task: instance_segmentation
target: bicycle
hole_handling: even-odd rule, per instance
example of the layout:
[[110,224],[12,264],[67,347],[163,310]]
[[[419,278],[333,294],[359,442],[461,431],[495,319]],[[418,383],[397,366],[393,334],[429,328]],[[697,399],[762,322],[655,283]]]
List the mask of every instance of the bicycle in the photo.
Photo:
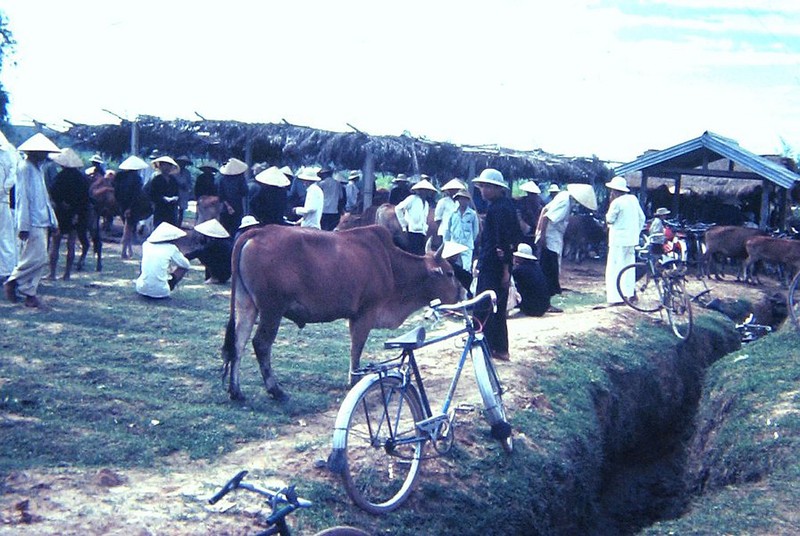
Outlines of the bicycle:
[[[617,290],[627,305],[640,312],[651,313],[665,311],[673,333],[682,341],[690,337],[693,327],[693,316],[691,302],[711,291],[707,288],[697,296],[691,297],[686,290],[686,267],[676,259],[660,260],[657,255],[651,252],[649,237],[642,246],[636,247],[637,255],[640,260],[623,268],[617,276]],[[635,280],[634,294],[627,297],[623,291],[623,282]]]
[[796,328],[800,331],[800,271],[794,276],[794,277],[789,287],[787,298],[787,307],[791,318]]
[[[425,327],[418,327],[403,335],[385,342],[384,349],[401,349],[400,355],[379,363],[370,363],[355,373],[363,377],[348,393],[339,410],[334,427],[332,451],[327,466],[342,477],[347,493],[360,508],[372,514],[384,514],[397,508],[409,497],[423,460],[449,452],[454,443],[455,411],[452,407],[455,391],[467,357],[471,356],[476,379],[493,436],[508,454],[513,451],[513,442],[502,399],[502,386],[490,357],[491,353],[482,332],[483,323],[474,316],[476,305],[491,300],[490,314],[497,309],[495,291],[487,290],[471,299],[445,306],[436,301],[431,304],[431,313],[437,320],[443,312],[462,318],[465,324],[457,330],[425,340]],[[466,335],[462,352],[440,410],[433,413],[413,351],[462,335]],[[433,446],[434,454],[428,457],[425,453],[428,442]]]
[[[259,487],[242,481],[249,471],[241,471],[231,479],[212,497],[208,501],[212,506],[233,490],[243,489],[268,497],[273,513],[264,520],[268,527],[266,531],[258,532],[257,536],[270,536],[274,535],[287,536],[291,534],[286,518],[298,508],[309,508],[313,506],[312,502],[297,495],[294,486],[285,487],[277,491]],[[369,536],[365,531],[351,527],[337,526],[319,532],[314,536]]]

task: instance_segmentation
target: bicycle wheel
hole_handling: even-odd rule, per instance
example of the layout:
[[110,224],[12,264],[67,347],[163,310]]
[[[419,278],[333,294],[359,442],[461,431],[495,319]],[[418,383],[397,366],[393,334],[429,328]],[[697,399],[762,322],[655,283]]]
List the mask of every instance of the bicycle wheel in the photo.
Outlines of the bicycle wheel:
[[[661,278],[652,274],[647,263],[641,262],[636,262],[623,268],[618,275],[617,280],[617,289],[626,304],[636,310],[641,312],[650,313],[658,311],[662,306],[662,297]],[[623,290],[624,282],[632,279],[635,281],[634,296],[626,296]]]
[[478,349],[473,348],[471,352],[476,381],[483,400],[486,416],[492,430],[492,437],[498,440],[505,451],[510,454],[513,449],[513,443],[511,431],[511,427],[508,423],[502,397],[502,388],[494,366],[490,358],[490,354],[484,342],[478,345]]
[[790,285],[787,297],[787,304],[790,316],[796,328],[800,331],[800,271],[793,279]]
[[329,528],[315,534],[314,536],[369,536],[368,533],[360,529],[354,527],[344,526],[338,526],[336,527]]
[[409,496],[420,467],[425,439],[417,430],[416,422],[423,420],[423,414],[416,390],[410,385],[403,386],[401,378],[388,376],[374,382],[362,393],[353,407],[348,420],[345,451],[344,482],[348,494],[359,507],[372,514],[384,514],[397,508]]
[[666,310],[669,322],[674,333],[679,339],[686,340],[691,334],[693,326],[693,317],[690,298],[686,291],[683,279],[672,279],[668,284],[668,289],[666,303]]

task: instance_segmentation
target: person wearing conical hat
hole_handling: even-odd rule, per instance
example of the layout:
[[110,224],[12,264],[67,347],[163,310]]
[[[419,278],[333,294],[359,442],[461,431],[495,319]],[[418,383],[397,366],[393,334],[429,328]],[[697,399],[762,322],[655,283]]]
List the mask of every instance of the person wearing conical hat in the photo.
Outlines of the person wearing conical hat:
[[118,172],[114,181],[114,190],[116,202],[123,221],[122,251],[120,256],[124,259],[131,258],[133,254],[133,234],[138,222],[150,216],[152,212],[152,205],[143,190],[141,172],[148,168],[147,162],[132,154],[120,164]]
[[20,296],[24,297],[26,306],[35,308],[40,305],[37,295],[39,283],[46,269],[48,261],[47,250],[48,230],[56,228],[58,223],[47,190],[42,169],[49,153],[60,153],[60,149],[43,134],[37,133],[20,145],[18,150],[25,153],[25,159],[18,165],[15,187],[15,218],[18,237],[23,243],[17,263],[4,285],[5,296],[9,301],[16,302]]
[[193,164],[191,158],[185,155],[181,155],[175,159],[179,167],[179,171],[175,178],[178,184],[178,227],[182,226],[185,212],[188,207],[188,201],[192,198],[193,188],[193,182],[192,175],[188,168]]
[[248,193],[248,188],[245,173],[248,169],[247,164],[236,158],[231,158],[220,168],[221,178],[218,187],[221,205],[220,222],[229,234],[233,234],[238,226],[244,213],[244,201]]
[[186,236],[186,232],[167,222],[162,222],[153,231],[142,245],[142,251],[141,272],[135,283],[136,293],[149,298],[167,298],[190,269],[190,262],[181,252],[176,244],[177,240]]
[[[514,249],[521,239],[521,233],[514,205],[508,194],[509,188],[504,176],[498,169],[487,168],[472,182],[479,188],[483,198],[488,204],[484,226],[481,233],[477,267],[478,271],[477,293],[490,289],[497,293],[497,312],[488,318],[484,331],[494,359],[505,361],[510,360],[507,323],[506,318],[511,275],[512,256]],[[483,314],[486,310],[482,310],[479,314]]]
[[11,191],[16,179],[16,171],[18,158],[16,149],[7,139],[0,130],[0,283],[4,282],[12,272],[17,262],[17,240],[14,219],[11,209]]
[[427,180],[422,179],[412,186],[410,194],[396,206],[395,212],[402,229],[407,233],[408,244],[407,252],[417,255],[424,255],[428,228],[428,219],[430,208],[430,204],[438,190]]
[[471,205],[472,201],[471,195],[465,188],[456,192],[454,198],[458,205],[456,210],[451,214],[449,219],[445,224],[445,231],[444,238],[445,242],[454,242],[464,246],[464,251],[456,258],[456,262],[464,269],[471,272],[474,250],[479,234],[480,227],[478,214]]
[[521,298],[519,305],[520,311],[526,315],[538,317],[543,316],[550,308],[549,284],[530,245],[524,242],[519,244],[513,255],[514,259],[512,274],[516,288]]
[[59,153],[50,154],[50,159],[62,167],[54,179],[49,193],[58,221],[58,229],[51,233],[49,256],[49,279],[55,279],[62,237],[67,236],[67,253],[65,271],[63,277],[64,281],[70,279],[75,256],[75,246],[76,238],[81,238],[84,250],[88,250],[88,222],[90,205],[89,186],[82,172],[83,162],[76,152],[69,148],[65,148]]
[[195,179],[194,194],[197,204],[195,226],[211,219],[217,219],[220,214],[220,203],[217,182],[218,167],[210,163],[206,162],[198,166],[201,171],[200,175]]
[[288,205],[287,189],[291,182],[281,170],[275,166],[271,166],[255,176],[255,181],[259,189],[250,201],[250,212],[261,224],[285,224],[284,217]]
[[410,194],[410,184],[406,175],[400,172],[392,181],[392,187],[389,194],[389,200],[388,202],[394,205],[398,205],[402,201]]
[[348,176],[348,181],[345,187],[345,204],[344,211],[350,213],[355,213],[359,212],[360,197],[359,199],[360,191],[358,185],[358,183],[361,178],[361,172],[357,170],[351,170]]
[[149,184],[149,192],[151,201],[153,205],[153,224],[156,228],[163,222],[178,226],[179,192],[179,186],[177,180],[177,175],[180,169],[176,161],[168,156],[161,156],[152,161],[152,165],[155,171]]
[[200,246],[185,255],[188,260],[198,259],[205,268],[205,284],[219,284],[227,282],[231,276],[231,256],[233,244],[230,235],[216,219],[212,219],[195,226],[194,231],[199,237]]
[[621,176],[615,176],[605,185],[608,189],[610,202],[605,220],[608,225],[608,250],[605,277],[607,305],[620,305],[624,302],[619,290],[627,297],[633,297],[635,290],[635,275],[633,270],[628,271],[630,276],[620,281],[620,290],[617,286],[618,275],[624,267],[635,262],[635,248],[639,243],[640,234],[644,226],[646,218],[637,198],[630,194],[626,179]]
[[518,200],[518,208],[521,221],[523,224],[523,234],[531,239],[530,243],[533,243],[532,239],[537,226],[540,214],[544,204],[541,195],[541,190],[534,181],[526,181],[518,188],[526,194]]
[[317,185],[323,190],[323,205],[322,216],[320,222],[320,226],[322,230],[331,231],[338,225],[340,218],[340,214],[339,210],[342,197],[342,186],[340,182],[336,180],[335,174],[331,168],[323,167],[317,173],[321,179]]
[[301,217],[300,226],[318,229],[321,229],[321,220],[324,201],[324,193],[317,183],[321,180],[314,168],[302,168],[296,177],[306,185],[306,194],[303,206],[294,208],[293,212]]
[[467,188],[459,179],[455,178],[442,185],[441,190],[443,195],[437,202],[434,209],[434,222],[435,230],[434,239],[431,247],[436,248],[443,242],[449,220],[454,211],[459,207],[454,197],[456,193]]

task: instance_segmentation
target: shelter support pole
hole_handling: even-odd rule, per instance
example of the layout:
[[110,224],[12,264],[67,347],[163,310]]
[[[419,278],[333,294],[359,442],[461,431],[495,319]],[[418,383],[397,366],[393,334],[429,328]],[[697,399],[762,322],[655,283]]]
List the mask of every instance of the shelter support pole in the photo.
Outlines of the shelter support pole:
[[769,202],[769,198],[771,182],[765,179],[762,182],[762,191],[760,212],[759,229],[766,230],[768,226],[770,209]]
[[370,148],[367,148],[365,160],[363,166],[362,172],[364,183],[363,210],[372,205],[375,188],[374,156]]
[[474,198],[474,193],[475,187],[472,181],[476,176],[476,164],[474,159],[470,159],[467,172],[466,183],[471,196]]
[[644,170],[642,173],[640,189],[639,194],[639,199],[640,205],[647,214],[646,206],[647,208],[648,194],[648,186],[647,188],[648,180],[648,175]]
[[680,199],[682,183],[682,175],[678,174],[679,175],[674,176],[675,184],[675,189],[673,197],[673,201],[672,212],[674,218],[678,218],[680,213]]
[[784,232],[787,228],[787,219],[789,215],[791,203],[790,202],[789,190],[785,188],[781,188],[777,191],[779,192],[778,199],[778,207],[779,213],[778,226]]
[[138,155],[139,149],[139,129],[138,120],[134,120],[131,124],[131,136],[130,147],[131,155]]

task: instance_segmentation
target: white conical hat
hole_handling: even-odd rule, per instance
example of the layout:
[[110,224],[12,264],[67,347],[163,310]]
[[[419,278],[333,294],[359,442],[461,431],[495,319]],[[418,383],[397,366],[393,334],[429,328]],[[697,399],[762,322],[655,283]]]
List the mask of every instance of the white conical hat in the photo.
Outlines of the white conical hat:
[[64,148],[60,153],[50,154],[49,158],[56,163],[66,168],[82,168],[83,162],[78,154],[72,148]]
[[443,190],[461,190],[466,188],[465,184],[464,184],[458,179],[455,178],[444,184],[441,188]]
[[154,165],[160,163],[166,163],[176,167],[176,168],[180,169],[180,167],[174,159],[168,156],[162,156],[153,160],[152,163]]
[[166,222],[162,222],[155,229],[146,240],[147,242],[154,243],[164,242],[174,240],[186,236],[186,232],[173,225]]
[[44,135],[40,133],[37,133],[21,144],[18,148],[20,151],[31,152],[40,152],[59,153],[60,149],[50,140]]
[[526,192],[536,194],[540,194],[541,190],[535,182],[531,181],[528,181],[520,185],[520,190]]
[[312,181],[317,182],[321,180],[317,173],[317,169],[313,168],[303,168],[297,173],[297,178],[303,180],[308,181]]
[[228,238],[230,235],[217,219],[210,219],[195,226],[194,230],[203,235],[214,238]]
[[122,170],[132,170],[136,171],[140,170],[147,169],[148,165],[144,160],[135,155],[131,155],[120,164],[119,169]]
[[459,243],[452,241],[445,241],[443,244],[442,254],[442,258],[447,259],[460,254],[468,250],[468,247]]
[[598,205],[594,189],[591,185],[587,184],[573,183],[566,186],[567,190],[572,197],[582,205],[592,211],[597,210]]
[[236,158],[230,158],[219,170],[221,174],[229,176],[239,175],[245,172],[248,168],[247,164],[240,160]]
[[409,189],[414,190],[420,190],[424,189],[432,191],[437,193],[435,186],[426,179],[422,179],[415,184]]
[[286,165],[279,169],[283,173],[287,176],[295,177],[294,176],[296,175],[294,173],[288,165]]
[[276,166],[272,166],[257,174],[255,178],[256,182],[267,185],[279,187],[285,187],[291,184],[290,180],[286,176],[284,172]]

